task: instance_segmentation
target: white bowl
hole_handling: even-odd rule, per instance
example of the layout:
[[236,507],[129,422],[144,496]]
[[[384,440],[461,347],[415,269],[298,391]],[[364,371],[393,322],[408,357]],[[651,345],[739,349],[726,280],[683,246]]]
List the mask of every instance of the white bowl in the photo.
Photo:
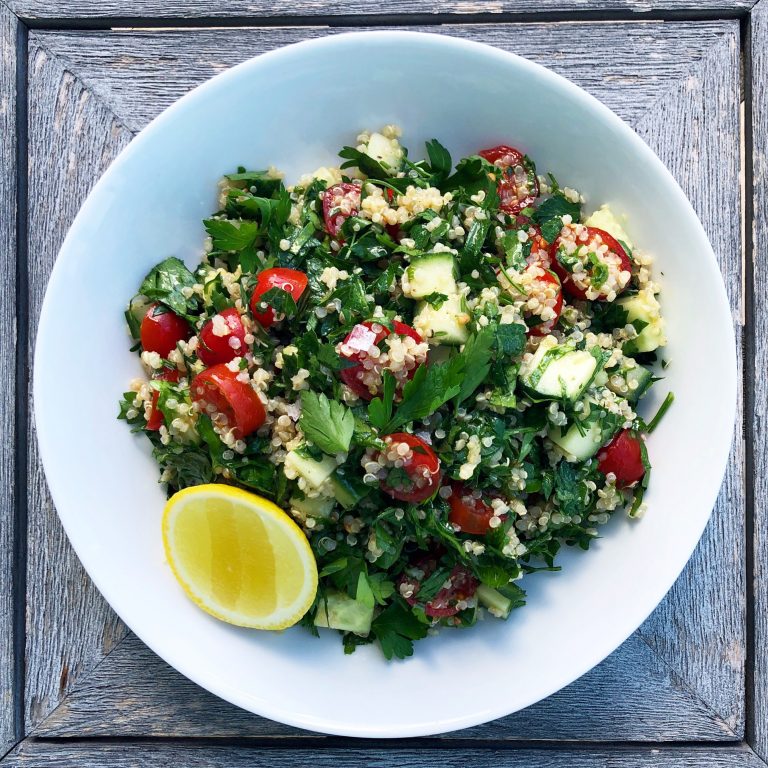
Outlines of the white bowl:
[[[255,713],[316,732],[374,737],[427,735],[471,726],[521,709],[560,689],[600,662],[639,626],[672,585],[704,530],[721,482],[734,424],[736,381],[735,347],[725,292],[711,247],[687,199],[661,162],[625,123],[577,86],[534,63],[487,46],[443,36],[398,32],[345,34],[295,45],[255,58],[207,82],[166,110],[131,143],[96,185],[73,224],[54,268],[41,315],[35,360],[35,405],[39,439],[49,485],[66,533],[95,584],[127,625],[169,664],[216,695]],[[418,156],[425,140],[437,136],[458,157],[504,141],[521,147],[563,183],[583,191],[591,207],[606,202],[628,217],[631,239],[657,257],[672,364],[642,410],[650,414],[668,389],[677,393],[676,402],[647,445],[654,466],[646,517],[636,522],[618,514],[589,552],[566,551],[560,559],[563,572],[527,577],[528,605],[505,622],[488,620],[469,631],[446,631],[418,643],[413,659],[388,664],[373,645],[345,657],[335,632],[316,640],[300,628],[276,634],[238,629],[212,619],[184,597],[163,558],[159,523],[165,497],[146,443],[116,420],[117,399],[140,368],[131,353],[121,312],[148,269],[172,253],[195,265],[205,236],[200,221],[216,208],[216,181],[240,164],[256,169],[274,163],[291,179],[320,165],[336,163],[335,152],[361,129],[394,122],[404,127],[404,143]],[[62,395],[62,381],[81,388],[77,405]]]

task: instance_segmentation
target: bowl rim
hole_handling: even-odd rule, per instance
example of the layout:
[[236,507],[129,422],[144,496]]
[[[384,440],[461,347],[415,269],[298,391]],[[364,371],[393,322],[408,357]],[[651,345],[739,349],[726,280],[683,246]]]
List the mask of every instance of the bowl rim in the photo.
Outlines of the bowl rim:
[[[735,336],[726,292],[716,257],[702,225],[688,198],[665,165],[632,128],[599,100],[568,79],[531,60],[485,43],[432,32],[387,29],[370,31],[331,32],[325,36],[293,43],[252,57],[203,82],[172,103],[141,130],[110,164],[86,197],[66,235],[51,271],[40,313],[33,360],[33,404],[42,399],[42,378],[37,373],[45,345],[46,327],[55,321],[51,314],[50,287],[64,268],[61,255],[71,248],[95,200],[109,182],[164,126],[197,100],[260,67],[265,61],[290,63],[299,60],[307,50],[353,47],[361,40],[401,41],[410,45],[452,49],[459,55],[484,56],[491,64],[514,65],[523,73],[528,72],[557,89],[567,91],[569,96],[616,130],[665,181],[667,190],[687,212],[706,247],[700,255],[702,265],[719,286],[721,296],[718,323],[728,322],[729,359],[724,367],[723,399],[731,429],[729,441],[722,440],[717,449],[717,465],[723,469],[717,476],[717,489],[721,486],[733,438],[736,413],[737,375]],[[46,479],[59,518],[71,544],[91,580],[111,607],[137,637],[162,659],[192,681],[221,698],[255,714],[302,729],[334,735],[370,738],[396,738],[434,735],[478,725],[510,714],[509,709],[499,706],[475,711],[466,716],[440,720],[428,720],[396,727],[352,724],[295,713],[279,706],[255,708],[242,690],[207,677],[205,672],[184,663],[170,662],[174,657],[169,645],[144,628],[137,631],[125,616],[120,599],[116,599],[109,580],[103,577],[84,543],[79,540],[70,516],[61,514],[56,500],[65,498],[64,492],[46,470]],[[672,587],[693,553],[712,514],[712,506],[706,518],[702,516],[691,545],[680,556],[681,565],[672,578],[655,590],[653,600],[645,601],[647,610],[618,643],[584,658],[565,679],[532,697],[515,711],[528,707],[569,685],[613,653],[646,619]],[[54,460],[53,440],[33,409],[38,443],[44,469]],[[717,496],[717,490],[712,497],[713,507]]]

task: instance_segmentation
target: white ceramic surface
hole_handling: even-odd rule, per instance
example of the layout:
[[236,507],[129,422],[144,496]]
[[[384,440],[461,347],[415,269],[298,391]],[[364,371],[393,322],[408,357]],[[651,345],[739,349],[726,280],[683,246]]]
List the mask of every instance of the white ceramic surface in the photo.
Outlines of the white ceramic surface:
[[[347,34],[295,45],[255,58],[209,81],[173,105],[140,134],[107,171],[84,204],[62,248],[48,287],[37,336],[34,395],[38,434],[48,482],[66,532],[93,581],[128,626],[161,657],[204,688],[252,712],[319,732],[376,737],[426,735],[470,726],[516,711],[562,688],[605,658],[643,621],[672,585],[701,535],[717,496],[731,440],[736,392],[735,348],[726,296],[713,252],[688,201],[656,156],[618,117],[573,84],[533,63],[489,47],[448,37],[400,32]],[[663,305],[669,328],[671,367],[641,410],[650,413],[670,388],[678,401],[647,444],[654,467],[646,518],[635,523],[618,514],[589,553],[565,551],[560,574],[535,574],[524,581],[530,603],[507,622],[487,620],[469,632],[450,631],[418,643],[414,659],[387,664],[374,646],[345,657],[335,633],[317,640],[298,628],[279,634],[240,630],[211,619],[183,596],[163,558],[159,524],[164,498],[146,442],[115,419],[118,397],[140,370],[128,342],[121,312],[147,270],[172,253],[195,265],[205,236],[200,221],[216,207],[216,179],[241,164],[253,169],[273,164],[285,170],[289,180],[320,165],[335,163],[335,149],[353,141],[358,130],[394,122],[404,127],[404,143],[419,157],[424,140],[437,136],[458,157],[504,141],[521,147],[563,183],[581,189],[592,207],[606,201],[629,217],[628,232],[636,243],[657,256],[657,268],[663,272]],[[60,393],[62,382],[82,381],[88,402],[86,414]]]

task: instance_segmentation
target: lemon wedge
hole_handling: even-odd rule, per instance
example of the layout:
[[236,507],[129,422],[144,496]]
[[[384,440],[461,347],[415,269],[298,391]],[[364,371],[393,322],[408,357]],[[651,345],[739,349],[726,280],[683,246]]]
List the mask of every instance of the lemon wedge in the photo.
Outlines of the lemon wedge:
[[289,516],[273,503],[257,495],[222,484],[207,484],[184,489],[173,495],[166,504],[162,524],[163,542],[167,559],[175,576],[189,598],[205,611],[217,618],[238,626],[261,629],[283,629],[296,623],[312,605],[317,589],[318,577],[315,559],[305,535]]

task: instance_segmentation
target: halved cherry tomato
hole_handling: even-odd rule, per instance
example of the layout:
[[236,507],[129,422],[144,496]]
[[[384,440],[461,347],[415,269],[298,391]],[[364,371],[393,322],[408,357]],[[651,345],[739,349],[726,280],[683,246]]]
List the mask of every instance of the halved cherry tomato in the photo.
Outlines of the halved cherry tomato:
[[[550,333],[557,322],[562,311],[563,303],[563,295],[560,280],[552,271],[546,270],[543,275],[539,275],[535,278],[536,282],[546,285],[556,286],[557,293],[555,299],[555,303],[552,308],[555,313],[555,317],[546,321],[531,325],[527,334],[534,336],[544,336]],[[529,271],[533,266],[528,266]]]
[[226,364],[217,364],[205,370],[194,378],[191,383],[191,398],[200,405],[203,410],[207,410],[207,406],[213,406],[213,412],[223,415],[219,426],[232,426],[237,437],[242,438],[257,430],[264,422],[266,417],[265,410],[257,394],[249,383],[240,381],[237,377],[240,373],[231,371]]
[[[405,433],[394,433],[383,438],[388,446],[387,450],[378,454],[377,460],[388,472],[387,477],[381,481],[381,490],[396,499],[412,503],[417,503],[431,497],[440,483],[442,476],[439,458],[428,444],[417,436]],[[408,447],[408,452],[400,448],[403,444]]]
[[[397,242],[399,242],[401,235],[400,224],[385,224],[384,228],[391,238]],[[390,207],[393,207],[392,203],[395,197],[395,192],[390,188],[386,188],[385,193]]]
[[245,352],[245,329],[237,309],[231,308],[221,311],[218,316],[222,318],[226,327],[226,335],[218,335],[215,330],[221,323],[215,323],[214,317],[204,325],[198,335],[199,341],[197,353],[202,362],[207,366],[228,362],[238,356],[242,356]]
[[[601,245],[606,245],[609,251],[615,254],[620,260],[619,268],[621,272],[632,272],[632,262],[619,242],[604,230],[594,227],[586,227],[582,225],[571,225],[579,227],[587,233],[576,237],[577,246],[585,246],[591,250]],[[563,265],[558,258],[558,250],[563,240],[562,234],[549,247],[549,251],[552,268],[559,277],[565,291],[569,296],[581,300],[587,300],[587,288],[576,283],[571,273]],[[585,274],[590,282],[597,268],[588,259],[585,264]],[[608,295],[608,290],[602,289],[595,300],[604,300]],[[627,286],[625,285],[615,292],[618,294]],[[604,262],[598,255],[598,261]]]
[[[464,566],[456,565],[451,571],[448,577],[451,586],[442,587],[432,599],[423,604],[425,614],[431,618],[446,618],[456,615],[461,609],[458,603],[471,599],[479,586],[479,582]],[[405,584],[412,588],[413,592],[410,596],[405,598],[410,605],[415,605],[420,603],[418,595],[423,579],[417,580],[404,573],[398,581],[398,586]],[[436,556],[428,556],[416,562],[416,567],[424,573],[424,580],[433,573],[438,565]]]
[[253,315],[263,328],[269,328],[274,321],[274,310],[268,306],[262,310],[259,306],[261,297],[270,290],[274,288],[279,288],[289,293],[297,303],[306,288],[308,283],[308,277],[303,271],[280,267],[264,270],[257,276],[257,283],[250,301],[250,308]]
[[[146,430],[156,431],[160,429],[164,421],[163,415],[158,407],[159,391],[153,389],[152,398],[151,413],[146,425]],[[164,369],[153,378],[156,380],[168,381],[174,383],[178,383],[180,376],[180,372],[175,369]]]
[[[362,379],[366,372],[365,363],[369,359],[375,362],[377,358],[372,357],[367,351],[377,345],[392,333],[402,337],[406,336],[421,344],[424,340],[412,327],[398,321],[394,321],[392,331],[375,321],[366,321],[354,326],[342,343],[340,355],[346,360],[353,361],[358,364],[342,369],[339,373],[340,379],[361,398],[369,400],[376,396],[377,392],[372,392]],[[412,369],[404,372],[403,380],[409,380],[415,374],[416,366]],[[378,330],[372,330],[375,325]],[[345,353],[344,349],[351,350]]]
[[493,508],[483,500],[481,496],[476,496],[471,489],[460,483],[451,483],[452,494],[448,499],[450,509],[449,522],[460,527],[460,532],[476,535],[482,535],[490,531],[490,520],[495,514]]
[[346,219],[358,213],[361,199],[361,186],[349,183],[339,183],[328,188],[323,195],[323,213],[326,230],[333,238],[337,237]]
[[193,330],[187,321],[163,305],[155,303],[150,306],[141,323],[140,330],[140,337],[142,346],[145,351],[154,352],[166,359],[178,342],[190,339]]
[[526,229],[531,243],[531,247],[530,254],[528,258],[528,264],[537,264],[545,269],[550,269],[551,260],[549,253],[549,243],[544,239],[538,226],[531,223]]
[[506,145],[500,145],[489,149],[481,150],[478,154],[485,159],[499,168],[502,176],[498,179],[497,188],[500,200],[500,209],[511,215],[517,214],[525,208],[533,204],[539,195],[539,182],[533,167],[519,150]]
[[616,487],[626,487],[642,479],[645,474],[641,438],[635,433],[627,429],[623,429],[597,454],[599,471],[606,475],[612,472],[616,477]]

